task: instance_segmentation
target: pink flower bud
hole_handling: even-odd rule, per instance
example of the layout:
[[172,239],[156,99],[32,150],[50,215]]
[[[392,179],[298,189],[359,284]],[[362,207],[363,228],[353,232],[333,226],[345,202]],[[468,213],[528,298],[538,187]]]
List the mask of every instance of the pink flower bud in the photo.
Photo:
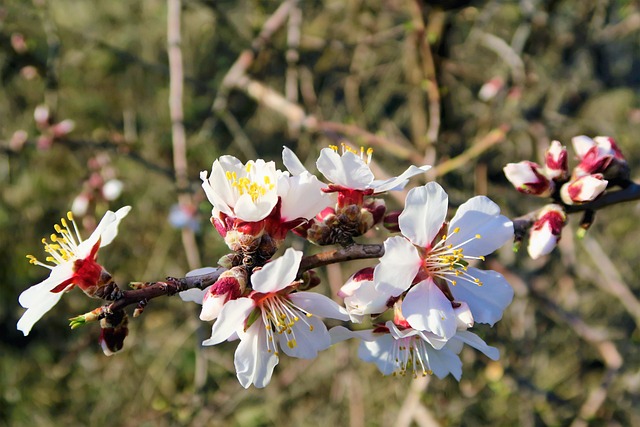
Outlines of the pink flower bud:
[[39,127],[47,127],[49,123],[50,114],[49,109],[46,105],[40,105],[35,108],[34,113],[34,119],[36,123]]
[[554,183],[541,173],[541,167],[534,162],[526,161],[522,161],[518,163],[509,163],[503,168],[505,175],[518,191],[524,193],[544,197],[550,196],[555,188]]
[[482,101],[488,101],[494,98],[500,91],[504,86],[505,83],[503,78],[498,76],[491,79],[484,84],[480,89],[478,96]]
[[103,353],[107,356],[111,356],[123,348],[123,344],[125,339],[128,334],[128,317],[124,311],[119,310],[100,320],[101,332],[99,340]]
[[585,136],[579,136],[572,139],[576,152],[581,161],[579,165],[573,171],[573,178],[577,178],[581,176],[602,173],[609,179],[624,178],[628,178],[628,166],[625,158],[612,137],[599,136],[592,139]]
[[551,252],[555,247],[561,236],[562,229],[566,223],[566,215],[562,207],[556,204],[552,204],[544,207],[538,215],[538,218],[533,225],[530,231],[529,237],[528,252],[532,259],[536,259]]
[[71,132],[75,127],[75,122],[70,119],[66,119],[54,125],[51,129],[55,137],[61,137]]
[[566,179],[568,175],[567,154],[566,147],[562,146],[560,142],[554,139],[545,154],[545,168],[546,176],[551,179],[558,180]]
[[377,224],[382,220],[384,215],[386,211],[386,205],[384,199],[369,199],[364,202],[363,208],[372,214],[373,224]]
[[560,192],[562,200],[568,205],[587,202],[594,200],[597,197],[607,188],[608,181],[604,179],[602,174],[595,174],[582,176],[563,185]]
[[243,294],[246,289],[247,280],[248,276],[245,268],[240,265],[222,273],[218,279],[207,291],[204,296],[202,304],[203,304],[202,310],[200,315],[200,319],[206,321],[211,321],[217,318],[226,302],[239,298]]
[[400,232],[399,223],[399,215],[403,212],[401,211],[394,211],[385,216],[383,220],[383,224],[386,229],[392,232]]
[[366,267],[353,274],[341,288],[337,293],[339,297],[344,298],[352,296],[362,285],[362,282],[373,282],[374,267]]

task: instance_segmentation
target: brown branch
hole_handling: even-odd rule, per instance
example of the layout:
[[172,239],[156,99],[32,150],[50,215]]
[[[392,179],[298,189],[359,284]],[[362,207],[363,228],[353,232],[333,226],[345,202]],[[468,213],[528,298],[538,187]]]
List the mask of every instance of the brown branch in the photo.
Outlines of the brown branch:
[[[631,201],[640,200],[640,185],[635,183],[631,183],[621,190],[606,193],[594,201],[578,205],[565,205],[561,203],[568,214],[571,214],[588,211],[595,211],[617,204]],[[516,218],[513,220],[516,239],[522,239],[535,221],[538,213],[539,209]]]

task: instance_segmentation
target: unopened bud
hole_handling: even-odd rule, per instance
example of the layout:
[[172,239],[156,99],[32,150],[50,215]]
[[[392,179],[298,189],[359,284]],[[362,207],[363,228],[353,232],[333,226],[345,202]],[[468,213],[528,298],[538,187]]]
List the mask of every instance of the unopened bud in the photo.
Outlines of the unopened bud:
[[560,142],[554,139],[545,154],[545,171],[548,178],[556,180],[563,180],[567,178],[568,174],[567,155],[567,151],[566,147],[562,146]]
[[503,169],[506,177],[518,191],[525,194],[529,194],[542,197],[546,197],[551,195],[555,187],[554,183],[542,174],[540,166],[533,162],[527,161],[522,161],[518,163],[508,163]]
[[563,185],[560,192],[561,197],[563,202],[569,205],[588,202],[595,199],[604,192],[608,185],[608,181],[604,179],[602,174],[594,174],[582,176]]
[[246,268],[242,266],[236,266],[222,273],[218,279],[206,292],[202,301],[203,307],[200,315],[200,319],[206,321],[211,321],[217,318],[226,302],[239,298],[244,292],[246,288],[248,276]]
[[504,78],[498,76],[491,79],[484,84],[480,89],[478,96],[482,101],[488,101],[494,98],[504,86]]
[[317,286],[321,283],[321,279],[319,275],[313,270],[308,270],[310,271],[305,271],[302,275],[301,280],[302,278],[302,283],[298,286],[297,290],[301,291],[305,291],[313,288]]
[[47,127],[49,124],[49,120],[50,116],[49,109],[46,105],[40,105],[35,108],[34,113],[34,119],[38,127]]
[[555,204],[551,204],[544,207],[538,215],[538,219],[534,222],[529,235],[528,252],[532,259],[536,259],[544,255],[548,254],[554,249],[561,237],[561,232],[566,222],[567,217],[562,206]]
[[399,221],[399,215],[403,212],[401,211],[395,211],[385,215],[383,222],[384,227],[388,230],[392,232],[400,232]]
[[386,205],[384,199],[369,199],[363,203],[363,208],[372,214],[373,225],[377,224],[382,221],[383,218],[386,211]]
[[56,124],[51,127],[51,131],[53,132],[54,137],[58,138],[66,135],[72,131],[75,127],[75,122],[70,119],[66,119]]
[[126,314],[122,309],[109,314],[104,318],[100,320],[101,334],[99,342],[105,355],[110,356],[114,354],[123,348],[123,344],[125,339],[128,334],[128,318]]

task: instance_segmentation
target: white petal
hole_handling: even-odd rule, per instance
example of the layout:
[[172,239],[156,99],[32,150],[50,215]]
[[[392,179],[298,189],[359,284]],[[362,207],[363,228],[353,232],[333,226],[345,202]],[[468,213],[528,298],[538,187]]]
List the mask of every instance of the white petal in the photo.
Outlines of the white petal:
[[331,343],[334,344],[353,338],[358,338],[365,341],[372,341],[378,338],[380,334],[374,334],[372,329],[366,330],[352,331],[342,326],[336,326],[329,330],[329,332],[331,339]]
[[258,292],[265,293],[276,292],[288,286],[295,280],[303,253],[292,248],[288,248],[283,255],[279,258],[266,264],[263,268],[258,271],[253,273],[251,277],[251,282],[254,290]]
[[499,351],[497,348],[487,345],[480,337],[473,333],[468,331],[459,331],[456,335],[455,339],[459,339],[459,340],[480,351],[488,357],[493,360],[499,360]]
[[203,299],[201,312],[199,318],[203,321],[212,321],[216,319],[220,315],[223,308],[224,308],[226,295],[218,295],[216,296],[210,296],[205,300]]
[[[449,225],[449,232],[459,227],[459,233],[450,233],[448,242],[455,247],[468,240],[463,246],[465,255],[472,256],[482,256],[493,252],[513,237],[513,224],[510,219],[500,214],[500,207],[485,196],[476,196],[461,205]],[[480,239],[476,239],[475,235],[480,235]]]
[[50,291],[66,280],[70,279],[73,275],[73,262],[69,261],[59,265],[53,268],[49,276],[41,282],[32,286],[21,293],[19,297],[19,302],[22,307],[28,308],[38,304],[41,298],[47,298]]
[[[226,201],[219,195],[217,191],[225,190],[229,193],[228,184],[225,177],[225,181],[216,185],[216,191],[211,183],[214,176],[214,172],[218,174],[224,173],[218,164],[217,170],[214,162],[214,167],[210,178],[207,178],[207,171],[201,171],[200,176],[203,182],[202,187],[209,201],[215,209],[229,216],[233,216],[233,211]],[[231,196],[227,197],[231,199]]]
[[284,353],[291,357],[306,359],[311,359],[316,357],[318,352],[328,348],[331,344],[331,338],[323,322],[318,318],[313,316],[309,318],[302,318],[294,324],[291,328],[295,341],[294,347],[289,347],[285,334],[279,334],[277,335],[280,346]]
[[42,318],[44,314],[48,312],[52,307],[56,305],[64,292],[55,293],[47,292],[40,295],[38,300],[30,304],[26,312],[22,315],[17,324],[17,329],[23,332],[24,335],[27,336],[35,323]]
[[[212,328],[212,334],[210,338],[202,342],[203,346],[215,345],[226,340],[235,332],[243,330],[245,321],[248,316],[255,307],[253,300],[249,298],[239,298],[239,299],[228,301],[224,306],[218,318]],[[254,323],[260,323],[264,329],[264,323],[257,321]]]
[[447,340],[456,334],[456,317],[450,301],[446,297],[430,278],[421,282],[409,290],[402,304],[402,312],[408,323],[414,328],[418,330],[431,332],[445,340]]
[[450,373],[459,381],[462,374],[462,363],[459,357],[452,351],[445,347],[439,350],[431,349],[427,347],[428,361],[429,367],[437,377],[441,379],[445,377]]
[[398,296],[409,288],[419,269],[422,262],[417,250],[410,242],[400,235],[386,239],[384,243],[385,253],[380,259],[380,264],[374,269],[374,276],[375,288],[380,292],[388,294],[390,296]]
[[289,295],[289,298],[294,304],[315,316],[318,316],[324,318],[329,318],[341,320],[348,320],[349,318],[346,310],[334,301],[323,295],[312,292],[297,292]]
[[244,388],[248,388],[252,384],[259,388],[265,387],[270,381],[274,369],[278,362],[278,357],[272,352],[267,351],[267,342],[266,331],[262,322],[256,322],[245,332],[240,335],[241,341],[236,350],[234,360],[234,364],[239,382]]
[[434,182],[430,182],[424,186],[415,188],[409,191],[406,201],[404,210],[398,218],[399,224],[402,234],[418,246],[425,248],[429,246],[441,228],[446,218],[448,203],[448,197],[446,193],[440,185]]
[[367,189],[373,180],[374,176],[369,167],[360,157],[351,152],[347,152],[341,156],[333,150],[329,148],[324,148],[321,153],[316,163],[318,169],[330,182],[347,188],[361,190]]
[[483,283],[482,287],[464,280],[458,280],[456,286],[450,286],[450,289],[454,296],[455,300],[465,302],[469,305],[475,321],[481,323],[487,323],[492,325],[502,318],[503,312],[511,302],[514,294],[513,290],[503,276],[494,271],[469,268],[467,272],[470,275],[479,279]]
[[531,229],[527,249],[529,254],[532,259],[536,259],[553,251],[559,238],[553,234],[552,229],[549,223],[545,222],[541,228],[537,229]]
[[287,193],[281,196],[281,216],[284,221],[291,221],[301,218],[308,219],[312,218],[321,211],[332,204],[332,200],[331,196],[321,190],[326,184],[321,183],[317,178],[306,171],[297,176],[287,178],[289,182],[289,188]]
[[267,217],[271,212],[277,203],[278,199],[276,192],[269,192],[254,202],[251,195],[245,193],[238,198],[234,207],[234,216],[242,220],[249,222],[257,222]]
[[186,302],[194,302],[200,304],[202,304],[204,296],[207,291],[208,287],[207,289],[203,290],[197,288],[193,288],[185,291],[180,292],[179,295],[182,300]]
[[386,180],[381,182],[376,182],[373,186],[375,194],[393,190],[399,190],[403,188],[406,184],[408,179],[414,176],[425,172],[432,168],[428,165],[418,167],[411,165],[407,170],[397,177]]
[[380,371],[385,375],[389,375],[396,371],[397,365],[393,351],[396,341],[390,334],[385,334],[373,341],[362,341],[358,350],[358,354],[361,359],[367,362],[374,362]]
[[283,148],[282,156],[283,162],[288,171],[293,175],[299,175],[303,173],[308,171],[296,155],[292,150],[285,146]]

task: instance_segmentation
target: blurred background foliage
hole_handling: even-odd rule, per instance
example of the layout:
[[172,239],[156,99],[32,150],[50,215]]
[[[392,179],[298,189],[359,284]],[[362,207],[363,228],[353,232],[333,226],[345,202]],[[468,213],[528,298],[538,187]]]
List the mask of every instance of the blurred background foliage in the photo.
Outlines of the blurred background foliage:
[[[487,262],[506,275],[516,290],[516,299],[495,329],[479,326],[479,334],[502,351],[498,363],[465,348],[463,381],[382,377],[375,367],[358,361],[355,342],[331,348],[312,361],[282,359],[267,390],[243,390],[235,379],[232,343],[201,350],[198,345],[211,329],[197,320],[197,307],[169,297],[152,301],[143,316],[130,323],[130,334],[121,353],[107,359],[98,348],[96,324],[69,332],[66,319],[96,307],[78,291],[71,292],[24,337],[14,326],[23,311],[16,302],[20,291],[44,278],[46,270],[29,266],[25,254],[41,255],[40,240],[80,194],[93,195],[83,224],[91,228],[91,218],[126,204],[134,206],[114,243],[101,252],[101,261],[121,283],[183,275],[189,268],[180,233],[167,219],[181,192],[193,193],[192,225],[203,264],[212,265],[226,249],[207,220],[211,208],[199,188],[198,174],[224,153],[246,160],[254,155],[278,161],[283,144],[293,148],[311,167],[319,149],[342,139],[375,147],[374,161],[381,174],[396,174],[412,161],[438,165],[486,144],[474,154],[433,177],[444,185],[454,206],[479,192],[490,196],[513,218],[540,206],[540,201],[517,194],[503,178],[502,165],[524,159],[538,160],[552,138],[567,144],[575,134],[615,136],[635,174],[640,163],[640,3],[635,0],[475,0],[289,1],[289,13],[267,37],[256,37],[281,4],[275,1],[187,0],[182,1],[182,49],[185,78],[184,109],[190,188],[177,188],[173,175],[171,120],[168,106],[170,70],[167,55],[167,4],[160,0],[127,2],[56,0],[4,0],[0,5],[0,259],[0,424],[9,426],[98,425],[144,426],[197,425],[464,425],[473,426],[640,425],[640,332],[637,202],[602,210],[585,240],[573,238],[578,218],[573,218],[558,249],[543,260],[533,261],[507,247]],[[243,75],[280,95],[280,105],[255,96],[242,80],[231,85],[223,80],[242,52],[254,53]],[[331,295],[357,267],[373,264],[362,262],[329,268],[322,291]],[[49,125],[72,119],[76,128],[50,141],[51,128],[33,121],[38,105],[49,107]],[[116,178],[124,184],[122,194],[110,202],[100,194],[102,182]],[[301,124],[288,115],[297,104],[311,121]]]

